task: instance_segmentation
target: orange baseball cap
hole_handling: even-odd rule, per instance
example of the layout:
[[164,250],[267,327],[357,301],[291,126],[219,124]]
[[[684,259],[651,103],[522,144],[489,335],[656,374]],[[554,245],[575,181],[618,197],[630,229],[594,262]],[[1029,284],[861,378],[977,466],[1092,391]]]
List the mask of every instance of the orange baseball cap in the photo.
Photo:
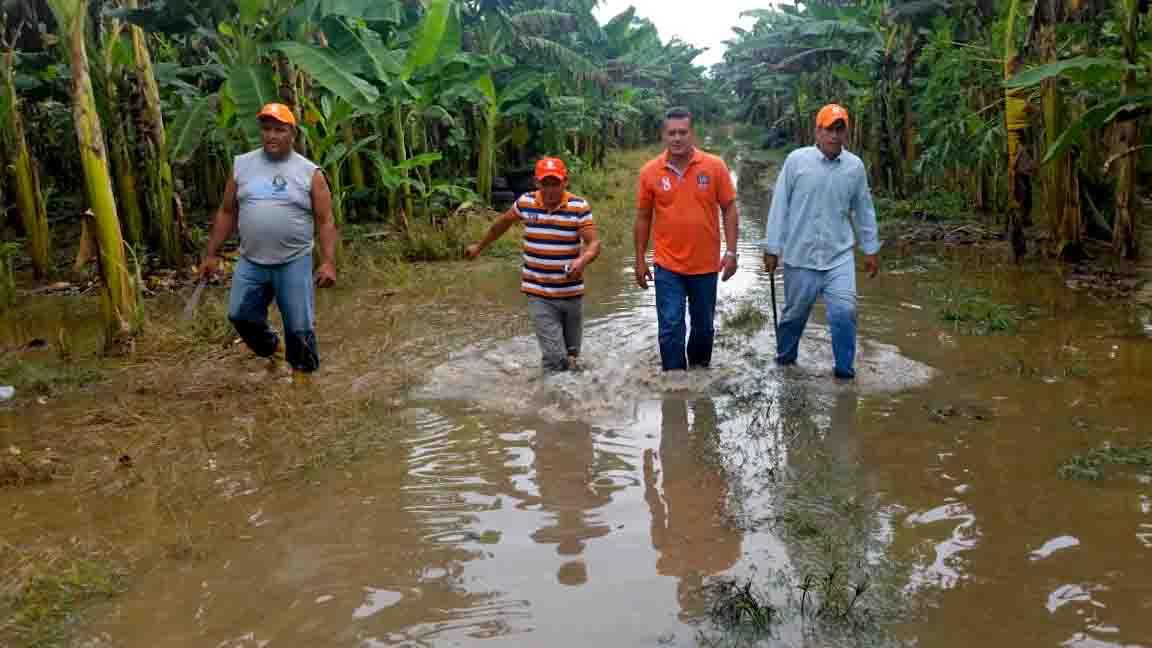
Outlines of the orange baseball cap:
[[562,181],[567,181],[567,171],[565,163],[561,160],[557,158],[548,157],[540,159],[536,164],[535,171],[535,176],[536,180],[542,180],[548,177],[554,177]]
[[270,103],[263,106],[257,115],[258,119],[267,117],[289,125],[296,126],[297,124],[295,116],[291,109],[286,105],[278,103]]
[[828,104],[821,109],[818,114],[816,120],[816,125],[821,128],[827,128],[833,125],[837,121],[843,120],[846,127],[848,124],[849,116],[847,110],[838,104]]

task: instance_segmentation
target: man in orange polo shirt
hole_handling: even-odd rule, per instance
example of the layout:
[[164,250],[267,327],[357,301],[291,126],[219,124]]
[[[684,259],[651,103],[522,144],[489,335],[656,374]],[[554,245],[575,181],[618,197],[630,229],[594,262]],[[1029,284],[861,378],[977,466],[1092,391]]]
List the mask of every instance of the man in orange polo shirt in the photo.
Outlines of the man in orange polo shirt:
[[[735,201],[735,188],[728,168],[722,159],[696,149],[691,113],[684,108],[673,108],[666,113],[662,130],[666,152],[647,163],[640,172],[634,233],[636,283],[645,290],[653,276],[645,260],[650,235],[654,240],[655,282],[661,361],[663,370],[682,370],[692,367],[707,368],[711,363],[718,275],[726,282],[737,270],[738,213]],[[685,345],[685,304],[692,328]],[[720,215],[723,220],[726,251],[721,255]]]

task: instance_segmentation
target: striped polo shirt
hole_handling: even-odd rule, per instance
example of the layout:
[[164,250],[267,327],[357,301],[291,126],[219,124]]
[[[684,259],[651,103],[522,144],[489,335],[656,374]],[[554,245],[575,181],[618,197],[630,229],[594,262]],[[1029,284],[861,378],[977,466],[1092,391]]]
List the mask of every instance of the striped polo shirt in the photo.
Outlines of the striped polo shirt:
[[514,204],[513,208],[524,226],[523,248],[522,291],[527,294],[547,298],[565,298],[583,296],[584,286],[582,279],[571,279],[565,276],[564,266],[575,261],[581,254],[581,230],[595,227],[590,205],[582,198],[566,192],[559,206],[552,210],[544,208],[539,192],[531,192],[521,196]]

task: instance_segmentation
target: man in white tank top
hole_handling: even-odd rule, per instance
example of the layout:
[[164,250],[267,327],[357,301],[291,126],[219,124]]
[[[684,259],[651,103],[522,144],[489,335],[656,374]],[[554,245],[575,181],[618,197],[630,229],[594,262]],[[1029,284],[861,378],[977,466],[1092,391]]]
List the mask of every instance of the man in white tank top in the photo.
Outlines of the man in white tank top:
[[[240,238],[240,258],[234,271],[229,303],[229,319],[249,348],[260,357],[272,357],[282,351],[293,372],[313,372],[320,364],[314,328],[315,316],[314,286],[329,287],[336,282],[334,259],[338,233],[333,219],[330,190],[322,169],[292,149],[297,132],[295,116],[287,106],[273,103],[265,106],[257,115],[261,125],[262,148],[236,157],[220,208],[216,216],[200,272],[203,277],[218,272],[220,246],[237,230]],[[267,323],[268,309],[274,298],[285,326],[283,343]],[[320,262],[313,277],[313,250],[318,237]]]

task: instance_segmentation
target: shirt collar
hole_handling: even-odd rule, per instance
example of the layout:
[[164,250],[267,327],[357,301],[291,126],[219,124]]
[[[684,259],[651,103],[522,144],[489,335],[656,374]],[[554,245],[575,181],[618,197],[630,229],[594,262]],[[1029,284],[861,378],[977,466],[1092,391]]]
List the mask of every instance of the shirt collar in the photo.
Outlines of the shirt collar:
[[[553,212],[567,206],[572,195],[569,191],[565,191],[559,204],[548,211]],[[548,209],[544,204],[541,190],[536,190],[534,198],[536,203],[543,209]]]
[[843,160],[843,156],[845,151],[842,149],[840,154],[834,158],[829,158],[817,145],[813,145],[817,152],[821,160],[831,163],[839,163]]
[[[694,146],[692,156],[687,167],[679,171],[684,172],[693,165],[702,161],[703,157],[702,151],[698,148]],[[670,162],[668,152],[666,149],[661,155],[662,168],[673,168]]]

